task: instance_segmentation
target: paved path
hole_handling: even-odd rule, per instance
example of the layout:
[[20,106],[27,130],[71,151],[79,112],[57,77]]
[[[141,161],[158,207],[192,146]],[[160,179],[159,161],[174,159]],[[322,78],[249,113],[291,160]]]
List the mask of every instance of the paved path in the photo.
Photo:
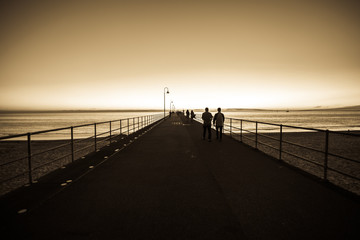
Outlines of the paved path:
[[[184,122],[177,116],[173,116],[137,139],[130,145],[118,152],[113,151],[121,144],[116,143],[91,158],[83,162],[76,168],[87,167],[86,161],[97,161],[98,165],[67,186],[50,192],[52,179],[59,179],[62,175],[55,173],[39,183],[38,190],[25,190],[31,204],[28,212],[14,217],[9,227],[1,230],[19,238],[39,239],[222,239],[359,239],[360,213],[360,205],[359,200],[342,194],[268,157],[261,153],[225,136],[222,142],[214,141],[210,142],[201,140],[202,129],[200,124]],[[37,193],[37,198],[31,202],[31,197],[32,191]],[[42,198],[41,204],[34,204]],[[104,162],[104,153],[108,158]],[[16,196],[24,194],[19,191]]]

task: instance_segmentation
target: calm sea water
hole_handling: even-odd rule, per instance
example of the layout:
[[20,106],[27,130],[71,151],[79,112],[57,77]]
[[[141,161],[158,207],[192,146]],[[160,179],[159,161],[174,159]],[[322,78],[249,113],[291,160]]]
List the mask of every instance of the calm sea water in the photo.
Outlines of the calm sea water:
[[[122,119],[148,115],[157,114],[161,117],[163,113],[155,112],[100,112],[75,113],[27,113],[5,114],[0,114],[0,136],[5,136],[52,129],[79,125],[106,121]],[[237,118],[241,119],[303,127],[341,131],[345,130],[356,131],[360,130],[360,111],[292,111],[288,112],[282,111],[241,111],[237,112],[223,112],[227,118]],[[70,135],[69,130],[64,130],[35,136],[35,139],[67,139]],[[87,137],[94,133],[94,128],[92,126],[75,130],[76,137]],[[109,131],[109,125],[98,126],[98,132]],[[249,129],[254,129],[254,124],[243,125]],[[201,112],[196,112],[196,118],[201,118]],[[114,129],[120,127],[115,124],[111,127]],[[262,126],[263,129],[270,126]],[[290,131],[297,131],[295,128]]]
[[[360,131],[360,111],[288,111],[290,112],[282,111],[239,111],[237,112],[224,112],[225,117],[241,119],[262,122],[287,125],[308,128],[325,129],[336,131]],[[259,128],[269,130],[274,129],[278,131],[278,127],[272,127],[268,125],[263,125],[259,124]],[[255,124],[243,122],[243,126],[250,130],[255,129]],[[291,129],[284,129],[284,131],[301,131],[293,128]],[[196,113],[197,118],[201,118],[201,113]],[[213,116],[216,112],[212,112]],[[227,121],[228,125],[229,121]]]
[[[155,114],[160,116],[157,117],[163,117],[162,113],[156,112],[80,112],[73,112],[71,113],[24,113],[4,114],[0,114],[0,136],[5,136],[52,129],[89,124],[99,122],[109,121],[143,116],[153,115]],[[68,139],[70,135],[70,130],[64,130],[44,134],[34,135],[33,139]],[[93,125],[88,127],[83,127],[74,129],[74,134],[78,137],[88,137],[94,133],[94,129]],[[102,124],[97,126],[97,132],[99,133],[109,131],[109,124]],[[119,122],[113,122],[112,129],[120,128]],[[25,138],[23,137],[15,140],[22,140]],[[124,120],[121,124],[125,124]],[[131,120],[129,124],[133,124]]]

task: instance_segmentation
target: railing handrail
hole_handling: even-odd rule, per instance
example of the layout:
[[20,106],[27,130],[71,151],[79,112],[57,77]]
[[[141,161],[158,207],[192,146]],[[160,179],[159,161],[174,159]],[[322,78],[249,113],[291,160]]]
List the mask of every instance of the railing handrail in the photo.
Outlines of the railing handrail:
[[332,130],[324,129],[313,128],[296,126],[280,124],[266,122],[250,120],[237,118],[228,118],[226,119],[231,119],[239,121],[247,122],[258,123],[262,124],[275,126],[280,127],[280,126],[290,128],[300,129],[305,130],[313,131],[324,132],[328,131],[332,133],[339,134],[347,135],[352,136],[360,137],[360,135],[341,131],[336,131]]
[[27,134],[35,135],[40,134],[57,131],[67,130],[72,128],[76,128],[83,127],[92,126],[95,124],[103,124],[110,123],[131,119],[140,117],[153,116],[162,114],[163,113],[160,113],[156,114],[152,114],[139,116],[126,118],[119,119],[106,121],[99,122],[95,122],[86,124],[72,126],[57,128],[53,129],[43,130],[25,133],[5,136],[0,137],[0,140],[4,140],[14,138],[23,137],[29,135]]
[[[328,170],[330,170],[357,181],[360,181],[358,174],[352,174],[340,169],[336,169],[328,166],[328,157],[331,156],[349,162],[360,164],[359,160],[349,158],[345,156],[340,156],[343,154],[336,154],[330,151],[329,150],[329,133],[334,134],[355,137],[360,137],[360,134],[356,134],[343,131],[336,131],[305,127],[287,125],[251,120],[236,118],[227,118],[227,123],[224,123],[224,128],[223,130],[229,133],[230,137],[235,138],[239,137],[239,141],[243,143],[243,138],[249,141],[253,141],[256,149],[260,150],[258,146],[261,145],[266,146],[274,150],[278,151],[279,156],[277,158],[280,160],[284,160],[281,153],[284,153],[302,160],[303,161],[323,167],[323,175],[322,179],[329,182],[328,175]],[[291,128],[321,133],[325,133],[324,142],[324,149],[318,149],[289,141],[285,141],[282,135],[287,133],[283,131],[283,128]],[[315,162],[306,156],[302,156],[283,150],[283,143],[293,146],[323,154],[323,159],[318,159],[319,162]],[[279,139],[264,135],[261,130],[265,130],[257,127],[259,124],[266,125],[276,126],[277,128],[266,130],[277,130],[272,133],[279,134]],[[259,141],[257,136],[268,138],[274,141],[277,141],[279,145],[275,147],[266,143],[266,141]],[[257,125],[246,129],[245,129],[242,122],[249,122]],[[202,122],[201,118],[194,119],[200,123]],[[233,123],[237,121],[241,125],[239,126]],[[247,137],[248,134],[252,134],[253,137]],[[248,133],[243,137],[243,132]],[[306,172],[308,170],[302,169]],[[246,143],[244,144],[251,145]],[[315,174],[310,172],[311,174]]]
[[[27,145],[20,154],[9,155],[9,157],[5,158],[5,162],[0,162],[0,167],[4,167],[8,168],[6,174],[2,175],[0,181],[0,185],[18,178],[23,177],[23,179],[14,181],[15,185],[22,183],[33,184],[33,179],[48,173],[52,169],[59,168],[58,163],[65,165],[89,153],[96,151],[106,145],[110,144],[114,141],[125,139],[140,130],[157,123],[163,120],[162,113],[150,114],[125,118],[115,120],[96,122],[92,123],[46,130],[37,131],[26,133],[0,137],[0,140],[22,137],[27,137],[24,141]],[[41,151],[33,151],[32,142],[36,142],[31,138],[34,135],[64,130],[72,130],[65,133],[66,139],[62,136],[56,140],[64,140],[67,142],[59,142],[57,146],[48,145],[47,148],[37,149]],[[88,131],[91,136],[83,138],[74,138],[74,128],[89,127],[93,127],[93,130]],[[51,158],[45,155],[54,153]],[[5,143],[8,141],[1,141],[0,143]],[[26,175],[28,180],[24,182]],[[81,145],[74,145],[81,142]],[[11,148],[11,152],[16,149]],[[39,173],[34,173],[34,171],[39,171]],[[98,124],[102,127],[97,128]],[[63,163],[59,161],[64,160]]]

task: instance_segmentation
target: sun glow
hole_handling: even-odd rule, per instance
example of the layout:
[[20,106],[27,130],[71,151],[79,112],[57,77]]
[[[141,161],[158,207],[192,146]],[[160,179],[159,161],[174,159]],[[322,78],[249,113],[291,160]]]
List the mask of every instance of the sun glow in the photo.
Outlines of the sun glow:
[[226,108],[293,108],[302,107],[360,105],[359,28],[358,2],[331,1],[326,5],[301,1],[276,5],[270,1],[262,1],[261,7],[256,3],[241,1],[211,1],[201,4],[196,1],[170,1],[166,4],[155,1],[126,2],[116,1],[105,5],[103,1],[90,1],[85,9],[83,5],[75,1],[60,1],[56,6],[36,0],[30,1],[9,1],[0,8],[1,49],[0,60],[0,109],[95,109],[164,108],[163,89],[168,86],[170,93],[166,98],[166,107],[172,100],[177,108],[215,108],[219,106]]

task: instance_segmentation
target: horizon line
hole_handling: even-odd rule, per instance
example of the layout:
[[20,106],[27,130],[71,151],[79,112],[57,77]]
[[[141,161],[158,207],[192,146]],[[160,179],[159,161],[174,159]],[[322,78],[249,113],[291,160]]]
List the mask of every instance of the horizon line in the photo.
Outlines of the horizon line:
[[[58,112],[62,112],[66,113],[77,112],[163,112],[165,109],[142,108],[120,109],[107,109],[102,109],[0,109],[0,113],[35,113]],[[236,107],[222,108],[223,111],[297,111],[320,110],[349,110],[360,111],[360,105],[352,105],[350,106],[337,107],[325,106],[301,107],[296,107],[292,108],[288,107],[274,108],[238,108]],[[204,108],[195,108],[191,110],[204,110]],[[181,111],[186,108],[180,108],[176,111]],[[218,108],[209,108],[216,110]],[[166,111],[170,111],[167,108]]]

